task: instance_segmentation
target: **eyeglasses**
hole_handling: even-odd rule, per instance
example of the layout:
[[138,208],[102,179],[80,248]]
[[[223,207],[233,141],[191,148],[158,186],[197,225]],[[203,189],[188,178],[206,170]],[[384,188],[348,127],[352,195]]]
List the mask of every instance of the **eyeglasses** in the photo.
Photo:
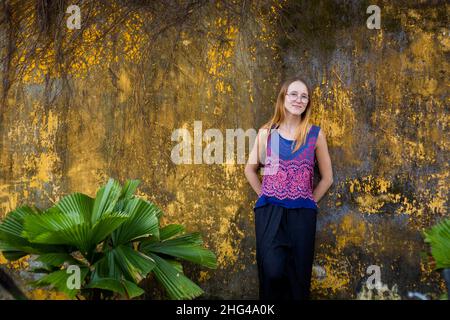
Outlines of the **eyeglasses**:
[[294,92],[292,93],[288,93],[287,96],[288,96],[290,101],[295,101],[300,97],[301,102],[306,104],[307,103],[309,102],[309,97],[304,95],[299,96],[298,93]]

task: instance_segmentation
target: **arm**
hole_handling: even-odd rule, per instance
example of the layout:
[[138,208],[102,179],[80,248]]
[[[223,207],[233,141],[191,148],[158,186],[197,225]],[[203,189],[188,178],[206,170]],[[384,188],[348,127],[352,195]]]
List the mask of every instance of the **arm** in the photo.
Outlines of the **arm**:
[[318,136],[316,144],[316,156],[318,163],[321,179],[319,183],[316,187],[313,192],[313,196],[317,204],[333,183],[333,177],[331,161],[329,153],[325,134],[320,129]]
[[245,175],[248,181],[253,189],[257,194],[259,196],[261,192],[261,182],[258,176],[258,170],[261,164],[261,155],[260,151],[263,149],[259,147],[265,144],[262,142],[264,141],[263,137],[264,135],[260,129],[256,138],[248,159],[247,163],[245,167]]

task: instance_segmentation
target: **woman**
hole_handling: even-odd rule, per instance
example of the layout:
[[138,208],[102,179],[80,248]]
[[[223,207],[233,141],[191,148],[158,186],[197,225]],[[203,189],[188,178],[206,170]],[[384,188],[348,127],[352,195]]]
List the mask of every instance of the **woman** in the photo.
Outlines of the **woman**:
[[[332,168],[325,135],[319,126],[309,124],[312,108],[309,89],[303,80],[296,78],[285,82],[279,92],[273,117],[259,131],[245,168],[245,175],[250,184],[259,197],[254,207],[255,219],[256,244],[260,299],[289,299],[300,300],[309,298],[312,266],[313,262],[316,225],[317,204],[333,183]],[[313,179],[315,160],[318,164],[321,180],[313,191]],[[258,168],[264,166],[262,184],[258,176]]]

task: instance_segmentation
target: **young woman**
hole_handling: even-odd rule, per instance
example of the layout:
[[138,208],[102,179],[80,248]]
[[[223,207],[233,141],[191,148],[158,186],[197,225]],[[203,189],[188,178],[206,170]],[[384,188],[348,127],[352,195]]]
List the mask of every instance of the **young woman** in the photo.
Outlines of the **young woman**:
[[[314,249],[316,226],[317,204],[333,183],[332,168],[325,135],[319,126],[309,125],[312,110],[311,93],[304,80],[296,78],[284,82],[279,92],[273,117],[259,131],[245,168],[245,174],[250,184],[259,197],[254,208],[255,218],[256,244],[260,299],[289,299],[300,300],[309,298]],[[313,191],[313,178],[315,161],[317,161],[321,180]],[[262,184],[258,176],[258,168],[263,167]]]

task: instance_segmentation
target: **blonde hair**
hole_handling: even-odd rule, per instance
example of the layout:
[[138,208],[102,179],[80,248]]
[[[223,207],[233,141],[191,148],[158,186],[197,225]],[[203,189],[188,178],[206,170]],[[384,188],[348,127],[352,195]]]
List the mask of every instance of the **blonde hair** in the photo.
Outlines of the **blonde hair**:
[[295,147],[292,153],[296,152],[302,145],[306,143],[306,139],[308,132],[309,125],[311,114],[311,93],[309,85],[302,79],[298,77],[295,77],[285,80],[281,86],[277,99],[275,106],[275,110],[271,120],[264,124],[262,128],[269,130],[273,128],[275,129],[279,127],[285,117],[285,107],[284,107],[287,91],[290,84],[296,81],[302,82],[306,87],[308,91],[309,100],[304,112],[301,115],[301,121],[299,126],[297,127],[295,135]]

